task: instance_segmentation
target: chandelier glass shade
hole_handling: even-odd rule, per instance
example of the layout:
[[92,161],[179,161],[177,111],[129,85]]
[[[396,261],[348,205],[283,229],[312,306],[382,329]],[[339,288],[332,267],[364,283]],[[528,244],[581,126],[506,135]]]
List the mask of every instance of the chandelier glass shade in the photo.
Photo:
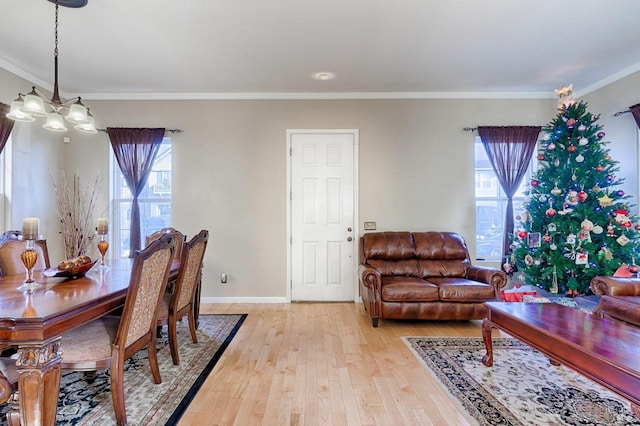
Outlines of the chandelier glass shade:
[[[95,126],[95,121],[89,109],[82,104],[80,96],[66,101],[62,100],[59,95],[58,84],[58,9],[60,5],[71,7],[83,7],[87,2],[82,0],[73,2],[61,0],[55,0],[55,38],[54,61],[54,85],[51,100],[33,85],[31,92],[26,94],[20,93],[16,99],[12,102],[10,111],[5,117],[22,122],[34,122],[36,117],[46,117],[44,128],[52,131],[61,132],[67,131],[65,120],[73,125],[76,130],[88,133],[97,133]],[[66,114],[63,120],[63,113]]]

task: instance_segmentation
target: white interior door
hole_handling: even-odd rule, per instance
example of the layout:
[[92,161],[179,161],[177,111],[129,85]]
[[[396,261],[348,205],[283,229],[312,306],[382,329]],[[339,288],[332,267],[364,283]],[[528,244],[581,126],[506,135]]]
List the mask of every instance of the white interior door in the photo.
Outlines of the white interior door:
[[290,257],[291,301],[353,301],[355,296],[355,259],[357,235],[355,228],[356,199],[355,182],[357,131],[316,131],[292,130],[288,133],[290,148]]

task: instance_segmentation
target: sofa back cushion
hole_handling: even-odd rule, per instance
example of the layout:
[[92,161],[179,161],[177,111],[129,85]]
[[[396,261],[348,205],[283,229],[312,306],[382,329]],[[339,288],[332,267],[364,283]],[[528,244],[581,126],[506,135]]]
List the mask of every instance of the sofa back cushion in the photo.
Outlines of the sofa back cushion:
[[416,254],[420,276],[424,278],[433,277],[465,277],[469,268],[471,265],[467,247],[463,238],[458,233],[442,232],[422,232],[420,233],[413,233]]
[[419,272],[413,238],[411,232],[377,232],[377,233],[364,234],[362,244],[362,256],[364,261],[374,267],[384,276],[397,276],[401,275],[408,276],[419,276]]

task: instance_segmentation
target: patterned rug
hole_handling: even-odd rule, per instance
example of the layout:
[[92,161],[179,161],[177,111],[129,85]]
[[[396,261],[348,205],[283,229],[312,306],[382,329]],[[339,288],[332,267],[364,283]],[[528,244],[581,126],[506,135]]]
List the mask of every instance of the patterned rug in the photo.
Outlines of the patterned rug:
[[[180,365],[176,366],[172,363],[165,326],[157,342],[158,358],[162,380],[161,384],[156,385],[153,381],[148,361],[146,349],[141,351],[125,362],[125,402],[128,424],[135,425],[175,425],[244,321],[246,314],[232,315],[204,315],[199,316],[198,345],[192,342],[186,321],[178,326],[178,332]],[[99,371],[94,380],[88,382],[84,373],[76,372],[63,373],[59,398],[56,425],[85,425],[98,426],[115,425],[115,417],[112,404],[109,371]]]
[[514,339],[506,338],[493,338],[494,367],[486,367],[480,362],[486,351],[482,338],[449,338],[403,337],[404,341],[452,399],[472,425],[640,425],[640,420],[631,412],[629,402],[590,380],[563,366],[552,366],[544,355]]

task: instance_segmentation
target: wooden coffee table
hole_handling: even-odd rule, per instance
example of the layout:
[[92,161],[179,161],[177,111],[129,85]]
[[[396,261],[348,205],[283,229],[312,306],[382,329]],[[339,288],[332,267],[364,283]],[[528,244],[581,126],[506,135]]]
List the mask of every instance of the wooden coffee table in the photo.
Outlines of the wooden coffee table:
[[602,385],[630,401],[632,411],[640,418],[640,327],[636,327],[614,319],[604,318],[554,303],[485,302],[489,312],[487,319],[483,320],[482,334],[487,352],[481,362],[490,368],[493,364],[491,332],[496,328],[501,330],[543,353],[555,364],[562,364]]

